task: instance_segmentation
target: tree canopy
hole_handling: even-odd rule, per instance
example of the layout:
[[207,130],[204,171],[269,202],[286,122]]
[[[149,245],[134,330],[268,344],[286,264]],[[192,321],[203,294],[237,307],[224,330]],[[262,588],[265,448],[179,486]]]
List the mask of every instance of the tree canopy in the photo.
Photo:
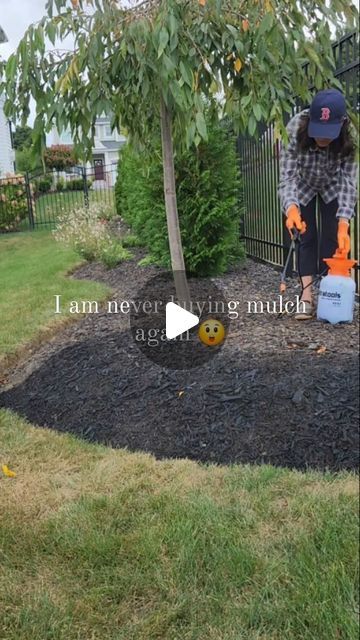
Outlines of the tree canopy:
[[[290,112],[295,94],[308,100],[308,90],[301,64],[310,59],[310,71],[318,88],[328,84],[337,85],[332,73],[333,65],[330,24],[351,28],[356,24],[357,9],[346,0],[253,0],[144,0],[136,4],[117,0],[47,0],[45,18],[28,28],[16,51],[3,66],[2,88],[6,94],[5,112],[25,124],[30,111],[29,102],[31,95],[36,103],[35,134],[40,145],[44,145],[44,134],[54,124],[60,131],[69,124],[79,153],[85,144],[89,156],[93,144],[95,119],[103,112],[112,112],[112,128],[125,127],[135,142],[145,144],[160,116],[160,95],[171,112],[174,139],[181,145],[197,144],[207,136],[204,114],[204,97],[221,95],[223,113],[233,119],[235,130],[255,133],[258,121],[276,122],[276,135],[286,135],[283,119],[284,110]],[[74,37],[74,47],[70,51],[57,48],[57,43],[70,34]],[[47,50],[46,38],[53,44],[53,49]]]
[[[354,28],[358,10],[346,0],[182,0],[141,0],[135,4],[119,0],[47,0],[45,18],[28,28],[17,49],[0,68],[0,90],[6,91],[5,114],[25,124],[30,111],[30,97],[35,98],[36,116],[34,124],[35,150],[44,151],[46,133],[54,126],[60,131],[70,126],[76,155],[87,159],[91,157],[94,144],[96,118],[104,112],[112,114],[111,126],[119,131],[121,126],[126,128],[132,141],[145,150],[160,122],[161,130],[165,204],[171,260],[178,300],[187,304],[190,299],[187,285],[177,209],[174,152],[208,139],[204,111],[208,101],[219,99],[223,115],[231,117],[235,132],[255,133],[258,121],[275,122],[275,137],[288,138],[283,118],[284,111],[291,112],[296,96],[309,100],[308,77],[313,77],[317,89],[328,85],[339,86],[333,74],[334,62],[331,47],[331,24]],[[69,35],[73,37],[73,49],[56,49],[56,43]],[[309,76],[305,76],[302,65],[309,60]],[[46,38],[55,49],[46,50]]]
[[45,164],[47,168],[51,169],[55,169],[58,171],[62,171],[74,166],[76,164],[77,160],[72,147],[68,145],[53,145],[45,149],[44,156]]
[[17,126],[13,135],[14,148],[17,150],[21,150],[31,147],[32,143],[32,128],[28,126],[21,127]]

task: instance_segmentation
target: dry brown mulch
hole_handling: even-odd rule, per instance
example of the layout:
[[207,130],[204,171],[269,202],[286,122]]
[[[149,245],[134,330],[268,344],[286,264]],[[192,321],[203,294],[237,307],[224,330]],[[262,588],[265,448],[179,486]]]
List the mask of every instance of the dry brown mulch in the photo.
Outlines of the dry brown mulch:
[[[226,298],[240,301],[240,317],[231,322],[230,332],[222,351],[204,366],[185,371],[161,368],[145,357],[131,339],[128,316],[106,314],[90,315],[69,326],[8,373],[9,382],[0,395],[0,406],[13,409],[36,425],[72,433],[94,442],[150,452],[159,458],[187,457],[205,462],[228,463],[265,463],[302,469],[310,467],[325,470],[357,469],[359,461],[358,420],[359,413],[358,344],[358,307],[352,325],[331,325],[316,321],[296,322],[291,316],[270,314],[258,315],[247,313],[246,300],[278,300],[279,272],[268,266],[248,260],[214,282],[224,290]],[[142,252],[137,250],[137,257],[108,271],[99,264],[87,264],[70,277],[100,280],[113,287],[113,299],[124,300],[135,294],[146,280],[161,271],[158,267],[139,267],[136,262]],[[296,279],[288,285],[287,299],[292,299],[300,290]]]

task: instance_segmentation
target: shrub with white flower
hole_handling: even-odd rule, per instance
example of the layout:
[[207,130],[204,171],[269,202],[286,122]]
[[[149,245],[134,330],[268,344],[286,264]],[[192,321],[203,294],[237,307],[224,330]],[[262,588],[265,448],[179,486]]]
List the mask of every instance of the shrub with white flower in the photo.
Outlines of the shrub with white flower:
[[107,205],[99,203],[91,203],[88,208],[84,207],[77,207],[66,213],[58,217],[57,224],[53,234],[56,240],[63,243],[73,249],[81,256],[89,261],[99,260],[110,268],[114,266],[121,261],[131,257],[131,253],[125,249],[119,239],[115,238],[110,232],[106,221],[109,214]]

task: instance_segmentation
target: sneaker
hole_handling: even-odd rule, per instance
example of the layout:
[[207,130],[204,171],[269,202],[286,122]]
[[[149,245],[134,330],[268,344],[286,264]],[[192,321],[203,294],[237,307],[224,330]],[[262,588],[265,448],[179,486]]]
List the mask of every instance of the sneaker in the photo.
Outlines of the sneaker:
[[306,320],[311,319],[315,316],[315,311],[313,303],[308,301],[300,301],[302,302],[301,306],[299,303],[299,305],[302,309],[298,311],[294,314],[294,318],[297,320]]

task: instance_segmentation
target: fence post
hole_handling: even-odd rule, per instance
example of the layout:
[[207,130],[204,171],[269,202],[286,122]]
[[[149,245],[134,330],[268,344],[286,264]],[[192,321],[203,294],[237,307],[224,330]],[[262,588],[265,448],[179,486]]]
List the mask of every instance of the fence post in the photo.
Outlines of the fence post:
[[86,167],[87,166],[83,165],[82,170],[83,184],[84,198],[84,202],[85,208],[89,208],[89,197],[87,179]]
[[244,237],[245,233],[244,207],[243,206],[245,202],[245,187],[244,183],[243,160],[243,152],[242,139],[239,134],[236,139],[236,149],[238,164],[237,168],[240,182],[238,193],[238,204],[240,208],[239,227],[239,236],[240,240]]
[[31,229],[35,228],[34,216],[33,207],[33,200],[31,190],[31,184],[29,174],[27,171],[25,174],[25,183],[27,202],[28,208],[29,224]]

